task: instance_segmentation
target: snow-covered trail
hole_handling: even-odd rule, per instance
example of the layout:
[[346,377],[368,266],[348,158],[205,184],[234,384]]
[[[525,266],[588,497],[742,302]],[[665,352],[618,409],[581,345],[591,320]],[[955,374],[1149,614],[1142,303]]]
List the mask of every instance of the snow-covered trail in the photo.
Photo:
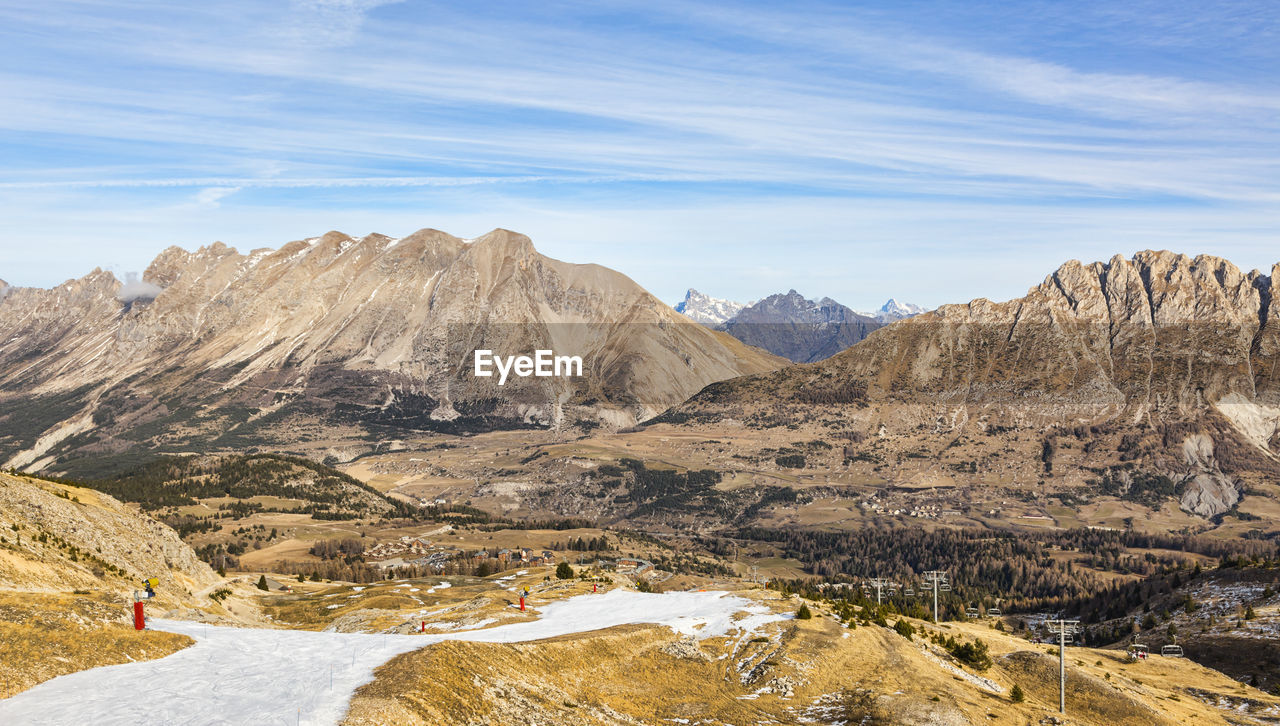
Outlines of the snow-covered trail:
[[[598,595],[583,595],[544,606],[540,619],[476,631],[429,635],[380,635],[217,627],[191,622],[152,620],[151,628],[193,636],[197,643],[164,659],[103,667],[58,677],[0,702],[0,723],[65,725],[96,724],[185,724],[327,725],[339,723],[355,690],[373,679],[373,669],[396,655],[446,640],[504,643],[521,642],[635,623],[663,624],[683,633],[706,637],[755,628],[790,616],[769,613],[768,608],[723,592],[685,592],[653,594],[616,590]],[[735,622],[734,616],[741,613],[747,616]]]

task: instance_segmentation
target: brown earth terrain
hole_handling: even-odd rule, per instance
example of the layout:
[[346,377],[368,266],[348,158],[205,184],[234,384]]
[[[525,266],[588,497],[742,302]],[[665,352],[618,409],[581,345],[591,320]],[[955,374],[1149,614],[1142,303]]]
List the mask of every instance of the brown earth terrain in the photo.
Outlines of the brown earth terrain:
[[[1057,713],[1057,659],[1048,654],[1051,649],[995,630],[987,623],[948,623],[938,627],[908,618],[919,631],[912,640],[874,624],[847,629],[812,602],[814,620],[784,622],[758,636],[695,640],[655,626],[628,626],[529,643],[507,645],[447,642],[397,657],[377,671],[376,681],[358,690],[344,724],[351,726],[376,724],[695,723],[1041,724]],[[1131,664],[1121,651],[1072,647],[1068,652],[1068,723],[1235,724],[1270,723],[1280,715],[1280,700],[1183,659],[1159,658]],[[934,632],[962,640],[980,639],[989,646],[993,664],[982,671],[958,662],[926,637]],[[775,608],[793,609],[799,604],[768,591],[746,591]],[[1015,684],[1021,687],[1027,700],[1016,704],[1008,696]]]

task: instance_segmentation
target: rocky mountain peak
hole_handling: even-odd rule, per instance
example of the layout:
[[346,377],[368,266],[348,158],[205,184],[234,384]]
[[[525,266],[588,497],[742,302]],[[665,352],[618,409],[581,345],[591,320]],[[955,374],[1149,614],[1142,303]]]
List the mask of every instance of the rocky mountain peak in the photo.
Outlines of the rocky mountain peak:
[[530,238],[525,235],[501,228],[497,228],[471,241],[470,248],[488,255],[517,258],[530,256],[537,253]]
[[121,283],[112,273],[101,268],[96,268],[81,278],[67,281],[60,288],[64,298],[75,299],[90,299],[100,297],[112,297]]
[[143,279],[153,282],[165,288],[174,282],[185,267],[190,264],[193,257],[192,253],[178,246],[170,246],[161,252],[146,269],[143,274]]
[[1117,255],[1107,262],[1086,265],[1074,260],[1064,263],[1039,286],[1029,291],[1029,296],[1042,298],[1052,306],[1068,308],[1078,319],[1109,323],[1120,321],[1149,326],[1164,325],[1207,324],[1216,321],[1238,326],[1256,323],[1262,310],[1264,296],[1269,295],[1271,279],[1259,273],[1244,274],[1232,263],[1222,258],[1209,255],[1190,256],[1171,252],[1146,250],[1127,258]]
[[334,230],[330,230],[322,235],[316,242],[317,246],[334,245],[341,245],[353,240],[350,236],[342,232]]
[[216,241],[211,244],[199,247],[194,254],[198,258],[206,258],[219,259],[231,256],[238,256],[239,254],[236,248],[228,245],[220,241]]
[[722,325],[744,308],[746,304],[726,299],[712,297],[691,288],[686,293],[685,298],[674,306],[675,310],[698,323],[711,327]]
[[878,310],[869,316],[885,324],[926,312],[926,308],[910,303],[903,303],[894,298],[889,298]]
[[447,233],[433,228],[422,228],[403,238],[395,245],[399,247],[405,247],[429,250],[447,250],[454,255],[464,246],[463,240]]
[[880,325],[876,320],[861,315],[829,298],[812,301],[792,289],[786,293],[772,295],[744,308],[724,324],[724,329],[738,339],[796,362],[811,362],[825,359],[858,342]]
[[[241,426],[248,441],[264,440],[255,432],[275,423],[282,432],[300,420],[348,431],[366,425],[461,431],[473,427],[559,425],[577,404],[576,418],[602,416],[622,426],[653,416],[714,381],[777,367],[781,360],[697,325],[671,325],[685,320],[625,276],[597,265],[572,265],[539,255],[528,236],[500,228],[470,242],[427,228],[398,241],[377,233],[355,238],[337,231],[244,255],[219,242],[189,253],[175,246],[159,254],[125,301],[120,281],[102,270],[50,290],[18,289],[0,303],[0,459],[38,468],[68,453],[63,445],[140,427],[193,441],[222,436]],[[504,384],[471,375],[470,350],[483,348],[523,356],[543,346],[591,359],[582,380],[522,378]],[[42,417],[5,416],[6,400],[46,400]]]

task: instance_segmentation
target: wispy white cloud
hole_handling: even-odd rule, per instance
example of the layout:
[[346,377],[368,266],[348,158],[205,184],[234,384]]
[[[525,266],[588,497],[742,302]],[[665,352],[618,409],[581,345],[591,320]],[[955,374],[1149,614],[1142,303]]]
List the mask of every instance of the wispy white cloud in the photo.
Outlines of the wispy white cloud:
[[[1017,239],[1061,257],[1063,237],[1046,233],[1047,221],[1118,246],[1137,240],[1189,240],[1179,226],[1250,249],[1276,231],[1280,188],[1280,86],[1270,72],[1214,73],[1143,50],[1176,44],[1224,64],[1246,53],[1261,70],[1278,66],[1272,21],[1237,3],[1209,34],[1203,12],[1160,15],[1098,5],[1082,18],[1046,2],[1026,11],[990,6],[982,24],[946,24],[957,6],[930,6],[936,13],[806,3],[801,6],[670,2],[472,6],[339,2],[116,6],[52,0],[38,10],[14,3],[0,8],[0,42],[31,63],[0,73],[0,141],[15,152],[0,174],[0,189],[49,210],[105,196],[115,209],[196,203],[201,233],[273,243],[291,235],[272,219],[310,228],[373,220],[437,214],[446,221],[500,215],[493,223],[571,240],[618,237],[610,218],[638,224],[654,237],[701,241],[691,267],[718,264],[716,213],[757,218],[758,228],[783,234],[785,213],[810,213],[804,238],[843,239],[855,260],[880,239],[896,246],[924,235],[960,241],[992,265],[981,239]],[[898,211],[868,238],[850,236],[862,218],[881,206]],[[272,237],[241,226],[248,204],[260,210]],[[796,275],[818,275],[795,258],[767,264]],[[173,216],[164,239],[183,239],[189,211]],[[679,218],[708,233],[704,238],[673,228]],[[1211,35],[1231,44],[1230,55],[1207,44]],[[615,263],[658,264],[615,254]],[[100,210],[102,225],[124,223]],[[0,231],[23,233],[11,218]],[[764,248],[770,235],[747,235]]]
[[240,191],[241,187],[235,186],[216,186],[202,189],[194,197],[196,204],[203,206],[213,207],[217,207],[222,199],[235,193]]
[[[713,176],[789,182],[824,161],[943,176],[963,184],[972,176],[1007,177],[1010,188],[1039,182],[1199,196],[1223,196],[1258,187],[1250,163],[1239,167],[1241,182],[1222,192],[1204,188],[1204,165],[1228,172],[1239,158],[1256,161],[1255,145],[1275,140],[1275,124],[1244,127],[1192,149],[1184,143],[1202,132],[1194,117],[1170,128],[1169,113],[1220,117],[1227,108],[1261,115],[1275,109],[1276,97],[1166,79],[1114,74],[1087,74],[1033,60],[989,56],[937,46],[890,44],[878,60],[963,80],[1022,100],[1098,112],[1102,121],[1120,116],[1161,117],[1155,128],[1047,119],[1015,110],[969,109],[881,83],[856,84],[802,73],[773,78],[731,72],[732,56],[694,70],[630,56],[595,64],[559,53],[530,66],[511,62],[539,54],[540,46],[525,48],[514,58],[478,61],[445,35],[436,54],[415,53],[396,35],[377,45],[380,52],[341,57],[271,48],[249,51],[205,45],[163,51],[163,57],[195,68],[396,95],[397,101],[429,105],[408,117],[373,100],[354,116],[325,108],[281,109],[270,103],[220,104],[217,91],[169,95],[67,86],[68,104],[48,107],[52,85],[43,79],[15,92],[6,120],[14,128],[31,131],[37,120],[69,133],[85,133],[89,117],[99,133],[191,144],[202,141],[250,151],[283,155],[322,152],[362,155],[370,159],[523,163],[570,172],[617,170],[683,174],[695,166]],[[430,115],[440,104],[489,106],[508,116],[499,134],[458,122],[440,125]],[[574,134],[520,122],[520,109],[582,117]],[[598,128],[605,120],[629,125],[620,131]],[[745,173],[746,159],[755,164],[756,174]],[[839,60],[856,68],[856,55]]]
[[368,13],[381,6],[395,4],[405,0],[290,0],[291,10],[292,34],[296,40],[313,43],[321,43],[337,45],[347,45],[353,41],[364,24]]

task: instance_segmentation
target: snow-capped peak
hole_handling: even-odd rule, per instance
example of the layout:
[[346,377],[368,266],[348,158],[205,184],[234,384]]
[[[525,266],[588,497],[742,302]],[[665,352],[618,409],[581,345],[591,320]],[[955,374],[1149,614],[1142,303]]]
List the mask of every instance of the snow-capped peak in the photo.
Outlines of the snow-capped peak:
[[715,298],[701,293],[691,287],[687,292],[684,300],[675,305],[674,309],[698,323],[711,327],[723,324],[744,308],[747,304],[725,299]]
[[903,303],[891,298],[875,312],[870,315],[881,322],[886,323],[924,313],[928,310],[921,306],[909,303]]

